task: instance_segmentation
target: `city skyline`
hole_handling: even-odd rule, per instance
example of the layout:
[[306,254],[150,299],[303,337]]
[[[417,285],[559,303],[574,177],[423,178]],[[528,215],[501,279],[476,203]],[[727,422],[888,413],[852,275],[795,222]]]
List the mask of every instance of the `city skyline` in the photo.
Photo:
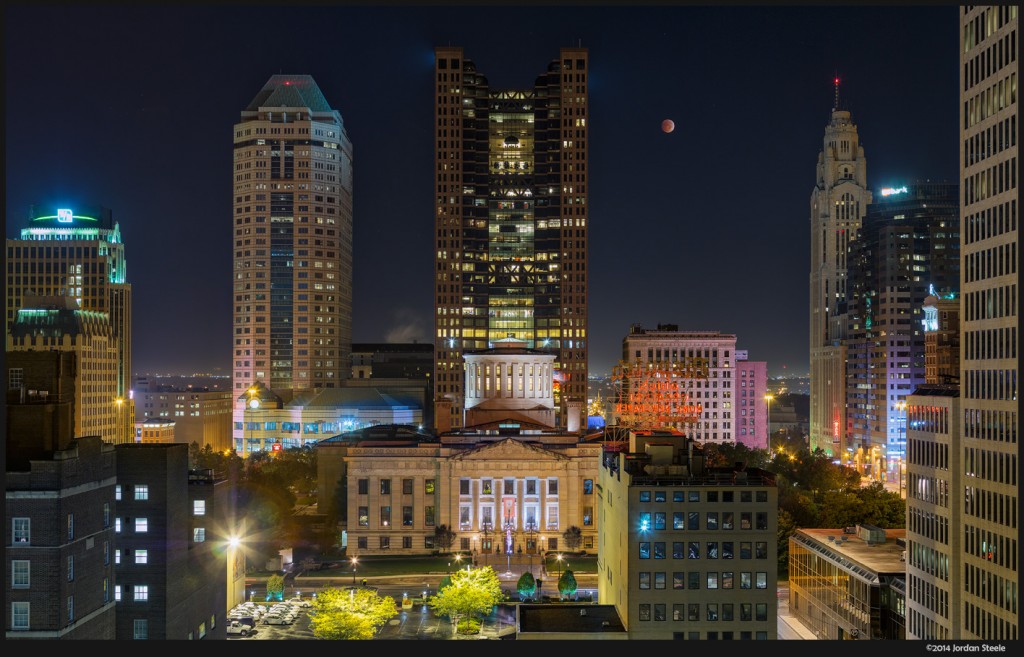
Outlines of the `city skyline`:
[[[958,173],[956,7],[554,7],[502,43],[474,26],[513,21],[501,7],[256,7],[7,7],[7,238],[17,237],[33,205],[102,206],[111,209],[131,249],[127,265],[133,287],[134,371],[203,371],[229,376],[231,340],[231,213],[229,144],[239,110],[273,74],[311,75],[338,111],[353,143],[354,288],[352,325],[354,342],[432,341],[432,79],[434,46],[460,45],[497,86],[530,87],[542,64],[561,48],[583,46],[590,56],[590,124],[589,370],[597,375],[611,371],[631,324],[677,323],[681,330],[710,330],[737,334],[737,347],[768,363],[769,375],[806,373],[809,198],[822,135],[834,103],[832,80],[838,74],[840,105],[848,109],[864,144],[870,190],[922,180],[955,182]],[[255,33],[271,25],[284,37],[252,52],[238,48],[236,33]],[[335,21],[347,34],[337,43],[307,38],[297,26]],[[37,48],[39,43],[76,43],[88,34],[87,48]],[[675,121],[674,131],[662,132],[664,119]]]

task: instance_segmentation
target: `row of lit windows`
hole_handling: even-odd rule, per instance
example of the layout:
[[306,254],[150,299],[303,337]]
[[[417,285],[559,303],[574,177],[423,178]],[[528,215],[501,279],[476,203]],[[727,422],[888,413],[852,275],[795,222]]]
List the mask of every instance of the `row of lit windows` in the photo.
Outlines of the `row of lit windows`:
[[[672,621],[690,621],[697,622],[702,620],[730,622],[735,620],[763,622],[768,620],[768,603],[721,603],[721,616],[719,603],[686,603],[672,605]],[[667,603],[639,603],[638,608],[638,621],[666,621]],[[767,639],[767,634],[763,632],[757,632],[757,639]],[[732,632],[723,632],[723,639],[732,638]],[[735,616],[734,608],[739,607],[739,616]],[[707,639],[718,638],[710,636],[713,632],[708,632]],[[702,618],[701,607],[705,608]],[[691,636],[691,639],[700,638]]]
[[[699,590],[703,580],[705,590],[730,589],[750,589],[754,588],[761,589],[768,589],[768,572],[740,571],[738,582],[734,571],[691,571],[687,572],[677,571],[671,573],[672,583],[672,588],[676,590]],[[662,590],[667,588],[668,573],[662,571],[638,571],[638,589],[647,590],[653,589]]]

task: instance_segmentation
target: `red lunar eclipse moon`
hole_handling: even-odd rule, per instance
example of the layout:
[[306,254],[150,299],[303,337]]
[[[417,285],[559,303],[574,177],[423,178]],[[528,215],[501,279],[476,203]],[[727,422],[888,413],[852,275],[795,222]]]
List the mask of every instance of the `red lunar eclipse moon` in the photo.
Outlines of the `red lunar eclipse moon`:
[[666,133],[670,133],[674,130],[675,126],[674,121],[668,119],[662,120],[661,127],[662,131]]

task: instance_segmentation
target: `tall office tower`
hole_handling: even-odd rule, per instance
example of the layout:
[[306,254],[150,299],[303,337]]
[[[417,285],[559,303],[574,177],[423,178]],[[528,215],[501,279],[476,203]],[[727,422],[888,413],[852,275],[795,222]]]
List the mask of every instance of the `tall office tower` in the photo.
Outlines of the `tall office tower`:
[[241,114],[241,120],[234,126],[233,365],[233,391],[240,395],[257,381],[275,389],[337,388],[350,372],[352,289],[352,147],[338,110],[331,108],[313,79],[307,75],[273,75]]
[[493,342],[510,337],[526,341],[529,348],[546,350],[556,356],[559,425],[566,425],[569,400],[579,400],[585,408],[587,389],[587,234],[588,50],[565,47],[530,89],[493,88],[458,46],[435,48],[435,181],[436,188],[435,313],[435,421],[438,427],[462,427],[464,403],[464,352],[488,348]]
[[9,334],[27,297],[61,297],[72,299],[81,311],[106,313],[111,326],[112,336],[118,343],[118,360],[113,397],[107,401],[118,408],[124,433],[115,437],[104,435],[104,439],[119,443],[131,441],[134,410],[131,389],[131,285],[127,282],[125,251],[118,223],[112,219],[112,210],[105,208],[63,208],[41,209],[32,207],[29,226],[22,229],[20,239],[7,239],[6,306],[6,330]]
[[960,463],[960,388],[957,383],[959,376],[959,300],[951,293],[942,298],[930,294],[924,301],[922,326],[925,334],[925,383],[916,387],[906,399],[906,450],[905,471],[898,472],[901,494],[905,494],[907,508],[906,555],[906,639],[947,640],[958,637],[961,619],[960,594],[953,587],[959,586],[960,578],[954,575],[962,569],[961,538],[956,526],[964,505],[961,496],[950,493],[966,489]]
[[849,275],[847,284],[846,377],[847,448],[860,472],[881,480],[895,480],[906,450],[906,397],[919,385],[925,383],[925,337],[922,325],[924,302],[932,290],[954,295],[959,289],[959,252],[960,230],[957,184],[923,182],[884,190],[870,206],[848,250]]
[[847,299],[847,247],[855,235],[873,195],[867,188],[865,155],[849,111],[840,109],[837,78],[835,100],[830,123],[826,126],[823,148],[818,157],[815,185],[810,200],[811,249],[810,296],[810,424],[809,447],[834,455],[845,453],[845,402],[845,321],[841,311]]
[[1018,263],[1021,255],[1018,249],[1018,146],[1019,124],[1018,101],[1018,7],[1010,6],[961,6],[960,46],[961,214],[962,223],[961,370],[960,381],[963,425],[960,458],[965,479],[963,512],[955,526],[962,536],[963,568],[954,575],[962,580],[952,589],[962,595],[962,622],[959,639],[1019,639],[1019,490],[1016,473],[1019,468],[1018,415]]

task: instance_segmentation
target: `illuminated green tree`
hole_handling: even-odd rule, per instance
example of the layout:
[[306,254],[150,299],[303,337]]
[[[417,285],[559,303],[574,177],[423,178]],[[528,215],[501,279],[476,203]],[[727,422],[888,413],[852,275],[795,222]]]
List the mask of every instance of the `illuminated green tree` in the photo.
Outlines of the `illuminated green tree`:
[[573,573],[570,569],[565,569],[559,577],[557,583],[558,590],[561,596],[565,597],[572,596],[576,593],[578,586],[577,582]]
[[521,600],[531,599],[536,591],[536,580],[532,574],[527,571],[521,575],[517,583],[517,591]]
[[316,613],[311,616],[310,627],[315,637],[322,639],[337,640],[365,640],[372,639],[383,625],[397,613],[395,600],[389,596],[380,596],[375,590],[367,588],[358,588],[344,589],[329,588],[318,591],[314,608]]
[[277,573],[268,576],[266,584],[266,600],[282,600],[285,584],[283,576]]
[[450,575],[451,584],[439,590],[437,594],[429,600],[428,604],[436,614],[448,616],[457,627],[457,631],[462,632],[464,628],[474,625],[473,623],[463,623],[463,619],[473,621],[475,616],[481,616],[490,612],[495,605],[502,601],[503,595],[497,574],[492,567],[488,567],[460,569]]

